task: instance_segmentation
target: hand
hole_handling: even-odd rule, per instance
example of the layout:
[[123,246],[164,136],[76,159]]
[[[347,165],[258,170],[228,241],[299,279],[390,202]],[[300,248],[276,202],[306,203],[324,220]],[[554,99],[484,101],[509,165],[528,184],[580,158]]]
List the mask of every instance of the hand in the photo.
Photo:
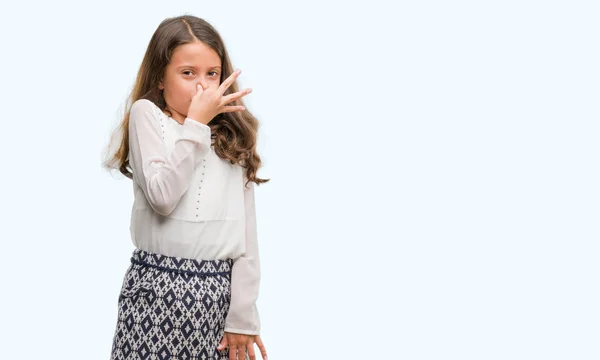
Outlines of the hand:
[[267,355],[266,350],[259,335],[249,335],[225,332],[222,340],[220,344],[217,348],[219,351],[223,350],[229,346],[229,360],[236,360],[236,353],[237,351],[237,360],[246,360],[245,353],[247,349],[250,360],[255,360],[256,358],[254,351],[254,343],[256,343],[260,351],[263,360],[267,360]]
[[222,95],[234,82],[241,72],[241,70],[236,70],[217,88],[214,86],[209,86],[204,90],[200,84],[197,85],[197,92],[192,98],[188,111],[187,117],[207,125],[218,113],[240,111],[246,110],[244,106],[224,106],[248,94],[253,90],[248,89],[224,96]]

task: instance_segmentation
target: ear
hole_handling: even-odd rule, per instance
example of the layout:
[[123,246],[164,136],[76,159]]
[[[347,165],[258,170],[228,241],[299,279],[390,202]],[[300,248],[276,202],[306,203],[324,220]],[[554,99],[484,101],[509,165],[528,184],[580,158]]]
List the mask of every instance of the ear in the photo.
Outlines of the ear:
[[159,83],[159,90],[163,90],[164,88],[163,82],[161,80]]

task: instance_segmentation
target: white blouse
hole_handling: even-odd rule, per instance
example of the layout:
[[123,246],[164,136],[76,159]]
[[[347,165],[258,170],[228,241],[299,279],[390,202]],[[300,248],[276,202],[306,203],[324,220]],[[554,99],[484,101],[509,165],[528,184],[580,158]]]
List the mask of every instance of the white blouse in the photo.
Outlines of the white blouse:
[[139,249],[164,255],[201,260],[224,259],[234,259],[231,280],[231,304],[226,320],[225,331],[229,332],[256,335],[260,333],[260,322],[256,305],[260,279],[260,265],[257,241],[254,190],[254,181],[244,187],[246,180],[244,169],[218,157],[211,144],[211,130],[209,126],[188,118],[181,124],[161,111],[155,104],[143,98],[132,103],[129,121],[129,159],[133,174],[134,202],[132,210],[130,230],[133,243]]

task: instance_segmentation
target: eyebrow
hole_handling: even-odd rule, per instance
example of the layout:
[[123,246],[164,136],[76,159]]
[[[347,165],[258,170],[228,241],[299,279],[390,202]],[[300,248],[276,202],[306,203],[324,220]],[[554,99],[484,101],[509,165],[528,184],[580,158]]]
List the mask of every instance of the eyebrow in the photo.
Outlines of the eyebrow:
[[[191,68],[196,69],[196,67],[192,65],[181,65],[183,66],[179,66],[178,69],[185,68]],[[221,69],[221,66],[213,66],[211,67],[209,68],[211,69]]]

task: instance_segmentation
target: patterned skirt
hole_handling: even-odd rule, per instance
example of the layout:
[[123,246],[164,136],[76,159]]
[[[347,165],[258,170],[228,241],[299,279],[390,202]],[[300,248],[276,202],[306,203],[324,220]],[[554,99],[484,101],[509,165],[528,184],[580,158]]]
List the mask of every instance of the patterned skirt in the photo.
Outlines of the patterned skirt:
[[230,305],[231,269],[233,260],[197,260],[166,256],[135,249],[125,276],[118,300],[118,319],[111,352],[111,360],[150,359],[183,359],[187,360],[228,359],[228,349],[220,351],[216,349],[224,335],[225,319]]

